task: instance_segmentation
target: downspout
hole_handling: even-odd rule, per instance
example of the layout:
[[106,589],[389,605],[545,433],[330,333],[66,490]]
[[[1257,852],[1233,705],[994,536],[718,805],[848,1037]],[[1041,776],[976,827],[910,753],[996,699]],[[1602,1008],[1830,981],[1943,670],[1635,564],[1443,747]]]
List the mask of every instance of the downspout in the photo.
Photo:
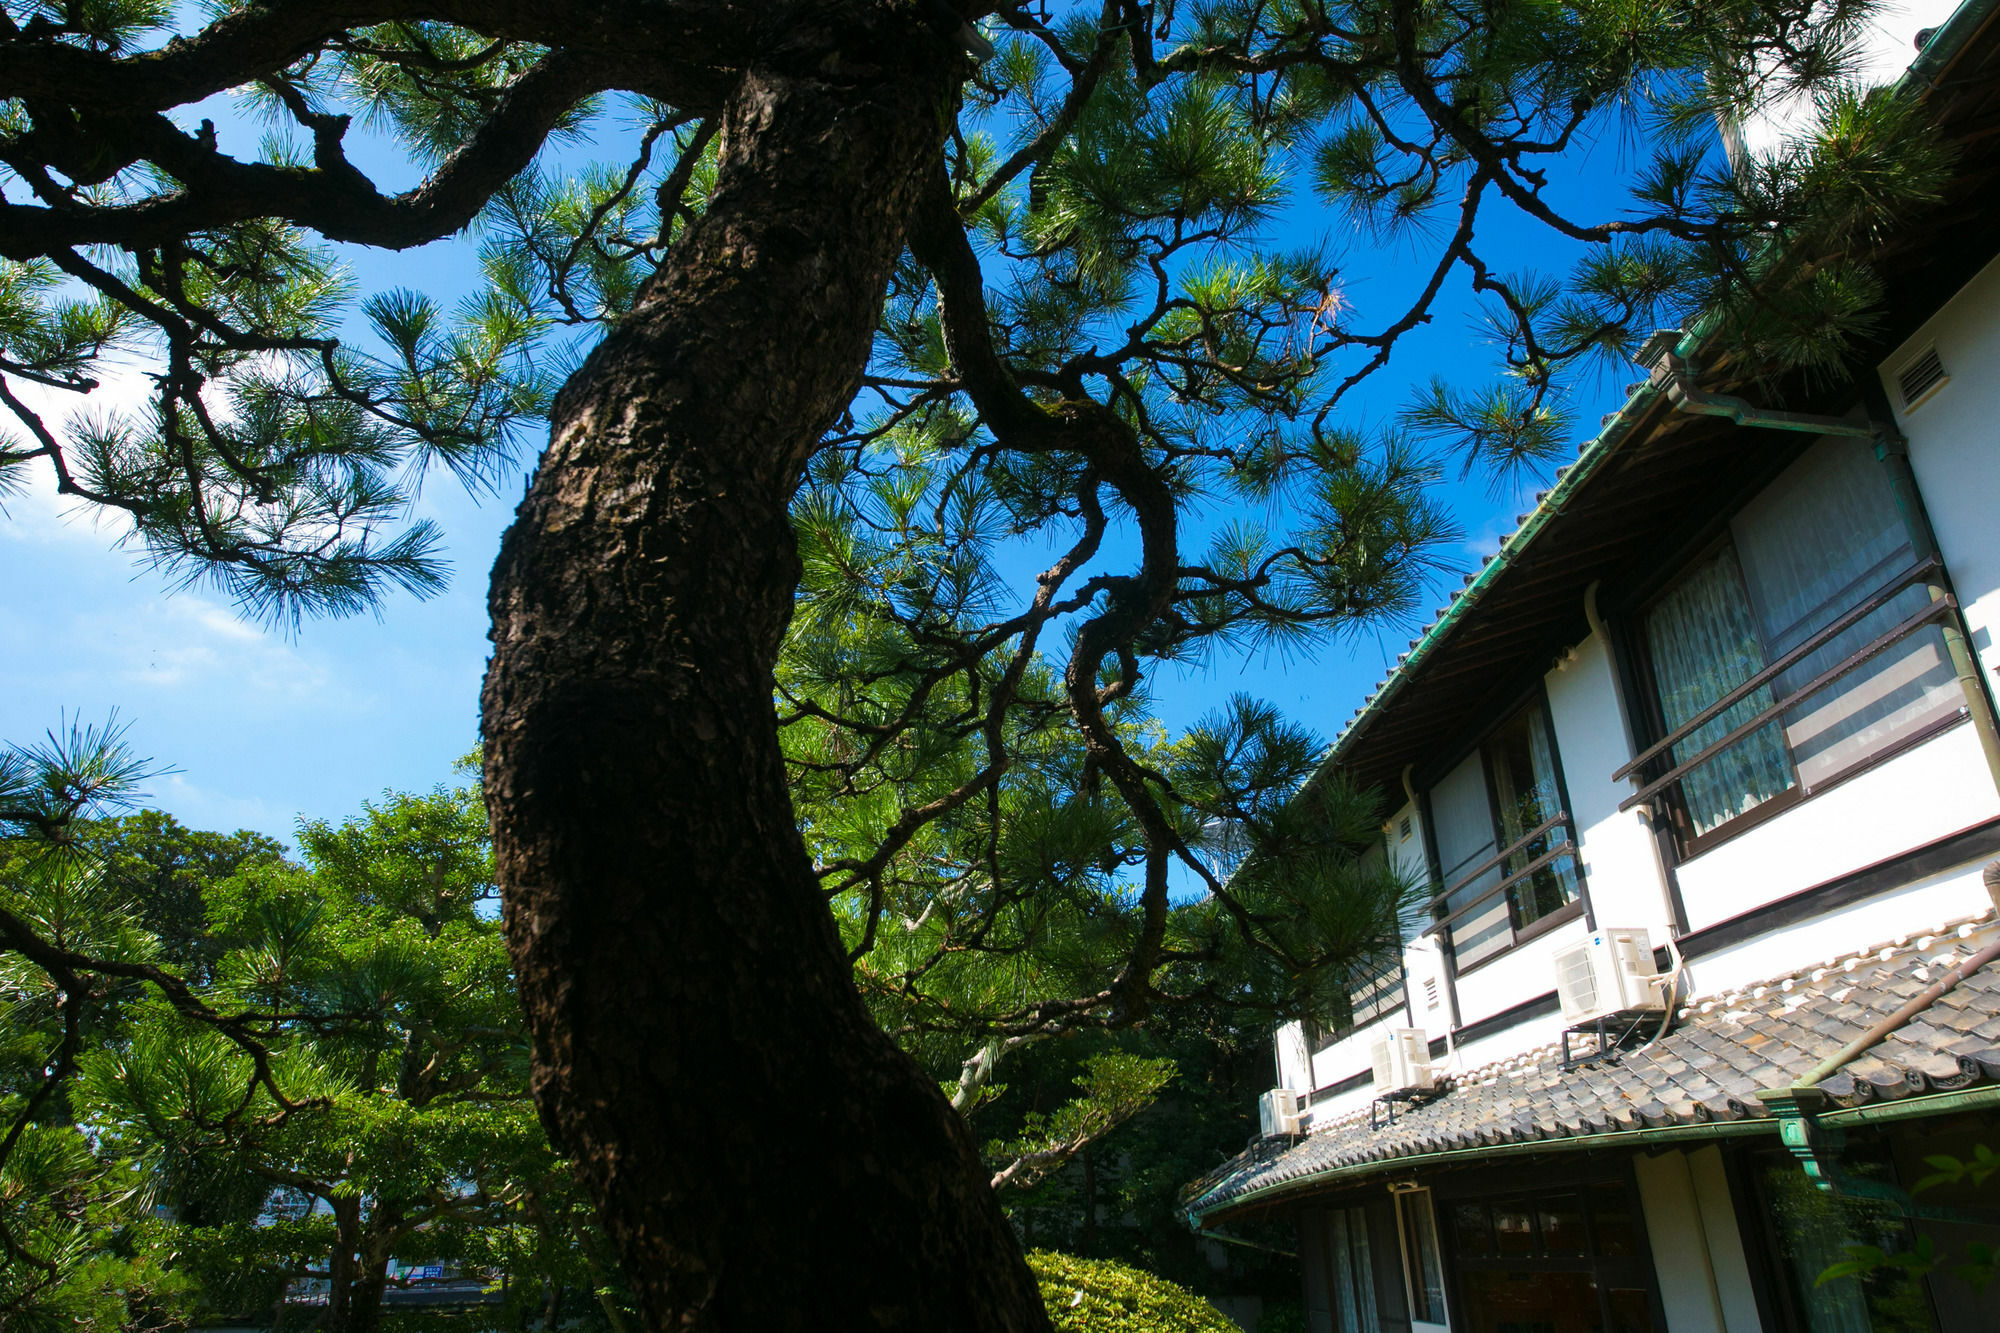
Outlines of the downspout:
[[[1826,1110],[1828,1097],[1817,1085],[1892,1035],[1971,975],[2000,957],[2000,938],[1976,952],[1894,1012],[1872,1026],[1789,1085],[1756,1093],[1777,1118],[1782,1143],[1800,1162],[1806,1174],[1819,1189],[1835,1194],[1874,1199],[1892,1204],[1908,1216],[1948,1221],[1974,1221],[1990,1224],[2000,1220],[2000,1210],[1942,1208],[1915,1203],[1906,1191],[1879,1181],[1863,1179],[1847,1172],[1839,1159],[1845,1144],[1845,1130],[1821,1124],[1817,1118]],[[1996,912],[2000,914],[2000,858],[1986,864],[1981,876]]]
[[[1843,418],[1760,408],[1739,397],[1707,392],[1695,385],[1693,368],[1679,350],[1684,336],[1678,329],[1656,332],[1640,350],[1636,358],[1649,369],[1651,383],[1663,391],[1676,411],[1727,419],[1740,426],[1869,440],[1889,473],[1892,491],[1916,555],[1922,560],[1939,556],[1939,549],[1924,512],[1908,457],[1907,442],[1892,422]],[[1956,614],[1947,614],[1937,622],[1995,790],[2000,792],[2000,726]],[[1926,590],[1934,603],[1950,595],[1941,578],[1927,580]]]

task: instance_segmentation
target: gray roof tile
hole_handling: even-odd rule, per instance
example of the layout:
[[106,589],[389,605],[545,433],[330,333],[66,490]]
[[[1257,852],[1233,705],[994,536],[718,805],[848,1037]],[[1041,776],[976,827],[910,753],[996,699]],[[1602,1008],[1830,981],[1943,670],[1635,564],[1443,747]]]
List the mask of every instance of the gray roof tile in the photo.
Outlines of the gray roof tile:
[[[1897,1009],[1987,941],[2000,924],[1987,916],[1829,961],[1771,981],[1689,1001],[1678,1010],[1676,1025],[1655,1043],[1564,1073],[1557,1048],[1550,1046],[1442,1079],[1439,1094],[1424,1102],[1398,1106],[1395,1121],[1371,1131],[1365,1109],[1315,1127],[1304,1139],[1264,1139],[1190,1188],[1190,1211],[1206,1214],[1278,1184],[1328,1172],[1394,1162],[1420,1154],[1520,1142],[1576,1139],[1612,1132],[1769,1117],[1755,1092],[1787,1084]],[[1841,1104],[1908,1097],[1940,1087],[2000,1080],[2000,963],[1969,977],[1898,1031],[1818,1086]]]

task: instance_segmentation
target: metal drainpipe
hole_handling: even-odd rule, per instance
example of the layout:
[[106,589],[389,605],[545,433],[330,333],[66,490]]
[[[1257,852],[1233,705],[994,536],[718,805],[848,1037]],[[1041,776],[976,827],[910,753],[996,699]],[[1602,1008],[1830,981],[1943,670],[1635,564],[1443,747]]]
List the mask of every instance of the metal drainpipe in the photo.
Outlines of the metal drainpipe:
[[[1960,981],[2000,957],[2000,938],[1972,955],[1886,1018],[1881,1020],[1796,1081],[1794,1087],[1808,1087],[1818,1084],[1901,1028],[1917,1015],[1957,986]],[[2000,859],[1984,866],[1982,879],[1996,910],[2000,913]]]
[[[1659,331],[1641,348],[1637,358],[1678,411],[1727,419],[1738,425],[1871,440],[1889,474],[1893,493],[1916,554],[1921,560],[1938,556],[1939,549],[1925,513],[1908,458],[1907,442],[1891,421],[1864,421],[1760,408],[1739,397],[1702,391],[1694,382],[1692,365],[1677,351],[1683,335],[1678,331]],[[2000,725],[1956,614],[1947,615],[1937,622],[1996,791],[2000,791]],[[1950,593],[1940,577],[1927,582],[1927,591],[1934,602]]]
[[[1964,979],[2000,957],[1999,938],[1958,965],[1928,988],[1788,1086],[1758,1092],[1757,1097],[1769,1107],[1779,1124],[1781,1140],[1817,1187],[1831,1193],[1878,1199],[1896,1206],[1909,1216],[1951,1221],[2000,1222],[2000,1210],[1944,1208],[1916,1203],[1907,1193],[1891,1185],[1852,1176],[1841,1165],[1840,1156],[1845,1144],[1845,1131],[1817,1122],[1829,1098],[1817,1085],[1907,1024]],[[1981,878],[1995,909],[2000,915],[2000,858],[1985,865]]]

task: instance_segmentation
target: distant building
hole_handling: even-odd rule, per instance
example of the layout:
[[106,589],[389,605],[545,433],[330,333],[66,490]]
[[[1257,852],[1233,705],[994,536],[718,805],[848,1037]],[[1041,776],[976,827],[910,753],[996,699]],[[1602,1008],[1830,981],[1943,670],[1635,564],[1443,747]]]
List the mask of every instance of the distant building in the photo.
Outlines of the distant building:
[[2000,29],[1992,0],[1972,0],[1934,33],[1907,78],[1930,97],[1962,153],[1952,198],[1883,250],[1889,351],[1859,384],[1786,402],[1819,424],[1770,416],[1768,398],[1730,380],[1728,349],[1676,333],[1649,344],[1645,380],[1420,639],[1338,739],[1326,765],[1395,795],[1379,852],[1432,889],[1406,947],[1340,1030],[1282,1027],[1264,1138],[1191,1191],[1189,1221],[1214,1234],[1249,1216],[1295,1223],[1310,1328],[1318,1332],[1872,1333],[2000,1328],[2000,1290],[1893,1270],[1817,1284],[1851,1244],[1903,1251],[1927,1236],[1941,1254],[2000,1241],[2000,1181],[1910,1193],[1931,1157],[2000,1144],[2000,961],[1933,993],[2000,938],[2000,342]]

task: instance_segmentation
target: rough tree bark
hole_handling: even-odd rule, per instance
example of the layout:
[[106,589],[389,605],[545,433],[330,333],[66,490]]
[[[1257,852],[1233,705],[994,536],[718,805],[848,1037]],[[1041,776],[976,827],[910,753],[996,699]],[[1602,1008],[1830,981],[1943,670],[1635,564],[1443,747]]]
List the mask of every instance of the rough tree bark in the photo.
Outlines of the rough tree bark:
[[555,405],[550,448],[500,552],[491,593],[494,653],[483,697],[486,781],[513,955],[536,1049],[536,1095],[554,1139],[586,1172],[641,1308],[655,1329],[1045,1330],[1047,1318],[964,1125],[929,1079],[878,1030],[859,998],[792,814],[773,713],[773,668],[800,571],[786,512],[812,450],[853,394],[910,207],[948,129],[961,59],[910,5],[868,0],[824,7],[789,29],[726,102],[718,191],[635,308],[569,383]]

